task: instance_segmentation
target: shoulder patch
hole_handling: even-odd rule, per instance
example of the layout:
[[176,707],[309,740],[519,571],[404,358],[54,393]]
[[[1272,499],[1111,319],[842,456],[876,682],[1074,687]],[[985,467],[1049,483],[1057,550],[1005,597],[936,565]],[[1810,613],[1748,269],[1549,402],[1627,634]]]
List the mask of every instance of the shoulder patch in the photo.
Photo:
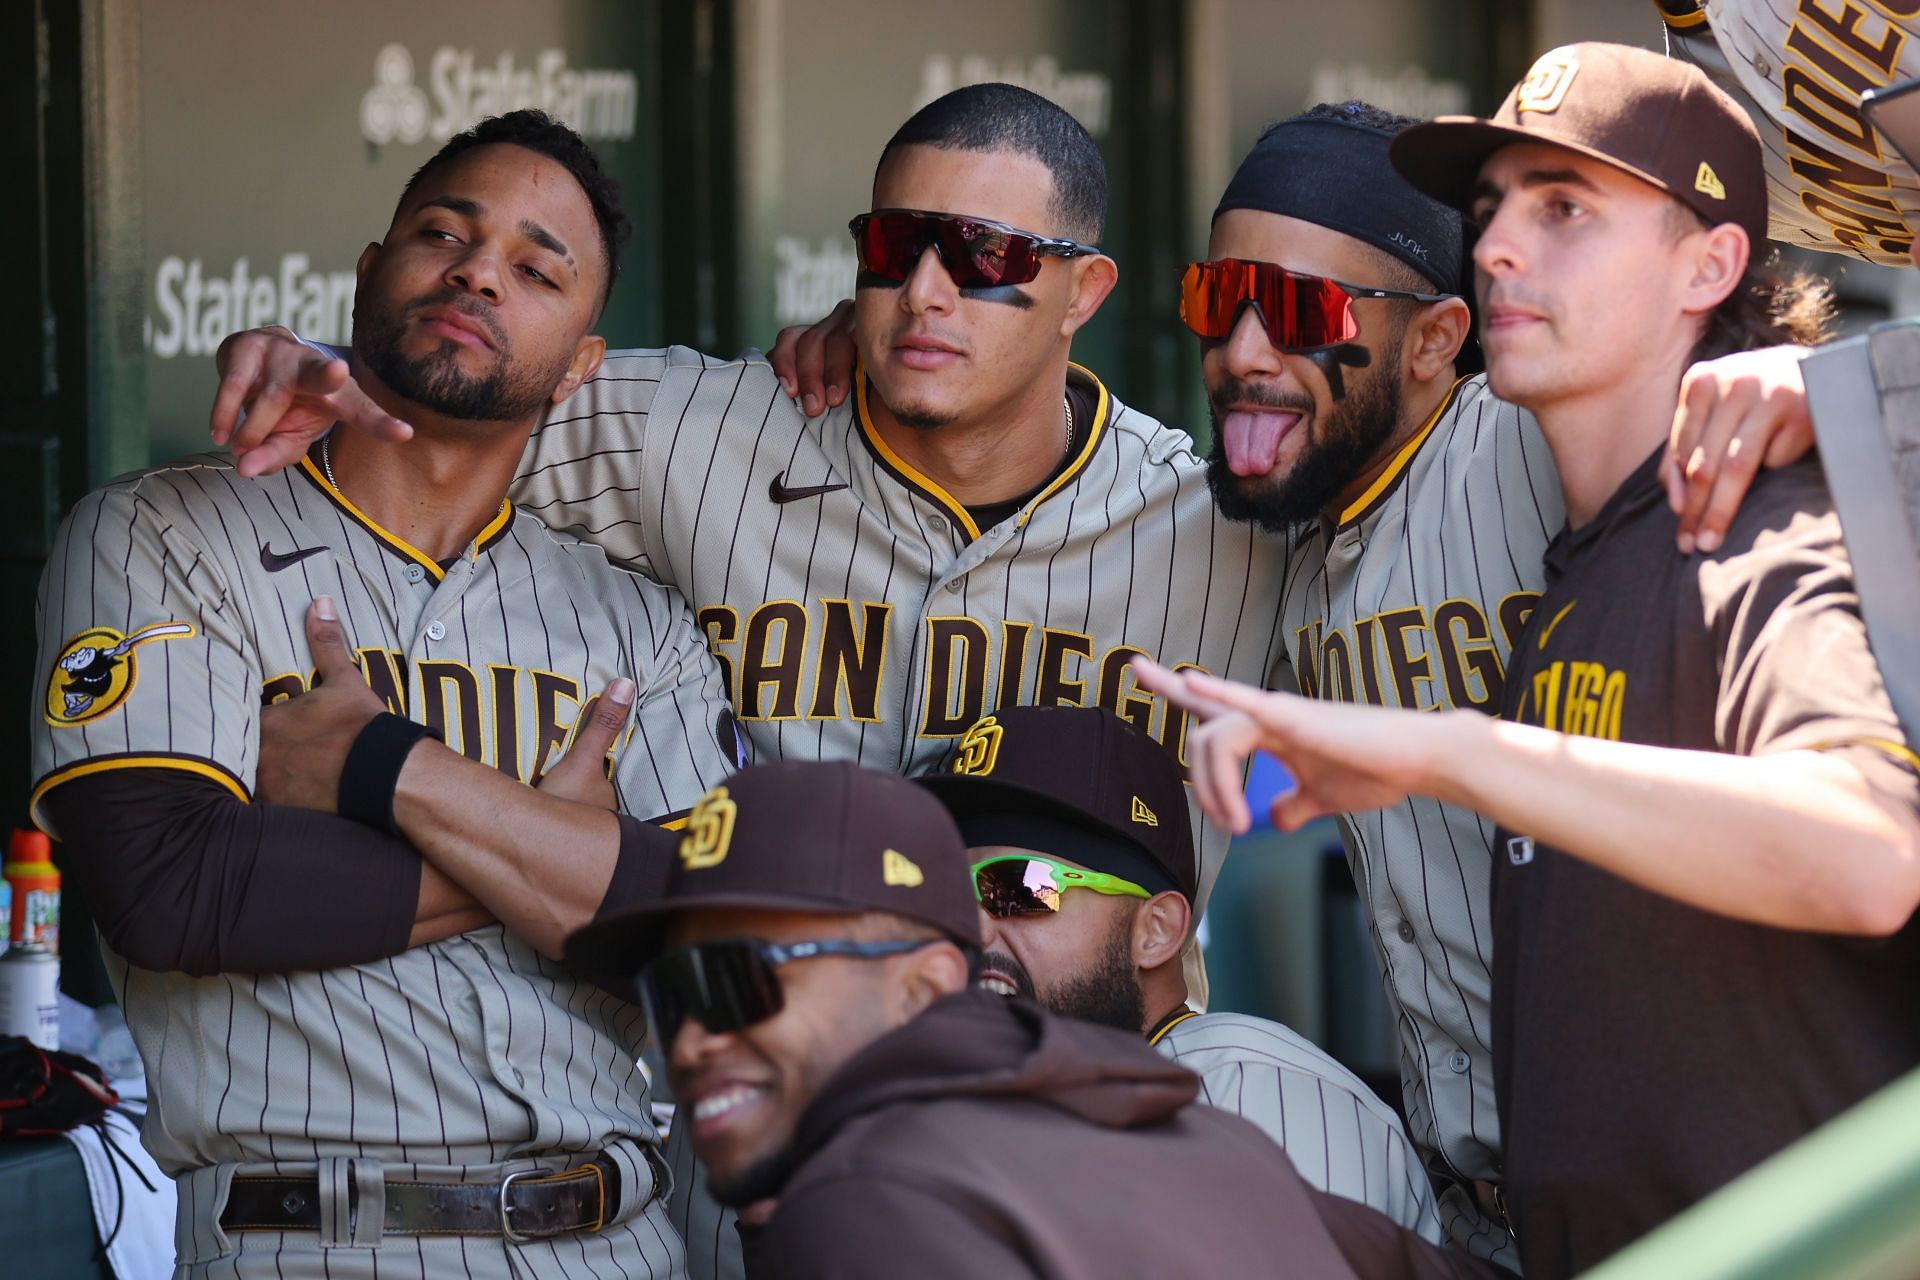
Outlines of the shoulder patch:
[[137,647],[148,642],[193,636],[195,627],[185,622],[171,621],[147,626],[128,635],[106,627],[91,628],[76,635],[62,647],[49,678],[44,708],[45,722],[57,727],[72,727],[96,720],[116,710],[130,695],[137,681]]

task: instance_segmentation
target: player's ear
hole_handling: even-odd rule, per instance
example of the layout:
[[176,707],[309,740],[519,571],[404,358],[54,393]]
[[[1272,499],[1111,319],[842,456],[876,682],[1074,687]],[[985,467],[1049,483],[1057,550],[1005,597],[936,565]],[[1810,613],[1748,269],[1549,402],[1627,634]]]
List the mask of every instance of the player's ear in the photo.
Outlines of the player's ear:
[[1143,970],[1152,970],[1179,959],[1184,946],[1191,918],[1191,908],[1186,898],[1178,892],[1161,892],[1138,906],[1134,915],[1132,933],[1132,958],[1136,967]]
[[1732,293],[1744,276],[1751,252],[1751,247],[1746,231],[1735,223],[1723,223],[1686,237],[1681,243],[1686,265],[1692,272],[1683,290],[1684,307],[1691,314],[1702,314],[1712,311]]
[[899,1013],[904,1020],[912,1018],[937,999],[966,990],[968,983],[968,963],[958,946],[943,942],[923,947],[895,958],[902,968],[904,981],[899,987],[900,997]]
[[382,249],[382,245],[378,242],[369,242],[364,248],[356,263],[356,287],[364,283],[367,275],[376,261]]
[[1062,337],[1070,337],[1092,318],[1117,283],[1117,263],[1103,253],[1067,260],[1073,274],[1073,295],[1061,328]]
[[571,396],[578,387],[594,375],[603,361],[606,351],[605,338],[590,334],[583,337],[576,346],[573,358],[565,375],[550,397],[552,403],[559,403]]
[[1450,377],[1455,360],[1471,329],[1472,319],[1467,303],[1462,298],[1455,297],[1439,302],[1418,306],[1410,322],[1403,346],[1410,371],[1417,381],[1426,382],[1439,377]]

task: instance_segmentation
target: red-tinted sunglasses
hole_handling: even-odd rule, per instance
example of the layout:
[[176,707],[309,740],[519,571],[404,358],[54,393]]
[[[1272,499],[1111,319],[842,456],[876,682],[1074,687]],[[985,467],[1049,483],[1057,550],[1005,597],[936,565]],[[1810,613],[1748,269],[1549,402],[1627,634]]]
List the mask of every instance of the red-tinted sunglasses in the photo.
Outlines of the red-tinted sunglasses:
[[1043,237],[985,219],[908,210],[884,209],[858,215],[849,222],[861,270],[898,284],[907,280],[928,248],[934,249],[953,283],[960,288],[982,288],[1029,283],[1039,275],[1044,256],[1067,258],[1098,254],[1100,249],[1071,240]]
[[1458,295],[1375,288],[1292,271],[1268,262],[1228,259],[1188,264],[1181,282],[1180,315],[1189,329],[1201,338],[1224,339],[1231,335],[1243,307],[1250,304],[1257,309],[1270,342],[1275,348],[1296,351],[1319,350],[1352,341],[1360,332],[1351,307],[1356,298],[1408,299],[1428,304]]

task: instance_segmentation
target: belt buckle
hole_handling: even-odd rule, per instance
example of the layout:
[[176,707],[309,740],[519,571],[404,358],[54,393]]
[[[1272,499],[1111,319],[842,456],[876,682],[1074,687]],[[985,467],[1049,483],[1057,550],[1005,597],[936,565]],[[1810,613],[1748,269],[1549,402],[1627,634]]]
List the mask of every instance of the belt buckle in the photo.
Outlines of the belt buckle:
[[511,1187],[520,1179],[543,1174],[541,1169],[520,1170],[509,1174],[502,1179],[499,1185],[498,1201],[502,1236],[510,1242],[519,1243],[532,1242],[536,1237],[520,1233],[512,1227],[508,1203],[508,1198]]
[[558,1175],[538,1168],[517,1171],[507,1175],[500,1181],[498,1199],[501,1233],[506,1240],[515,1243],[523,1243],[576,1231],[596,1233],[604,1227],[607,1215],[605,1175],[598,1163],[591,1163],[582,1167],[592,1172],[598,1185],[600,1205],[595,1221],[589,1225],[574,1225],[530,1234],[519,1232],[512,1227],[508,1200],[510,1190],[515,1182],[526,1178],[541,1179],[563,1177],[582,1171],[578,1169],[561,1171]]

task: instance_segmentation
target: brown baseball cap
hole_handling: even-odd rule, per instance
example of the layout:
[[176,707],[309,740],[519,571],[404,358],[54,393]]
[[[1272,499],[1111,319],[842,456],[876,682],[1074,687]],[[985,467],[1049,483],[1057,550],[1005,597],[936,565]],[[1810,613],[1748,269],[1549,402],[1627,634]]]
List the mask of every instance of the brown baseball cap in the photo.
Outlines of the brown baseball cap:
[[1480,166],[1497,150],[1517,142],[1549,143],[1603,161],[1672,195],[1712,225],[1731,222],[1745,228],[1757,253],[1768,235],[1767,188],[1760,139],[1748,115],[1696,67],[1645,49],[1590,41],[1564,46],[1541,56],[1491,119],[1447,115],[1402,131],[1390,146],[1391,163],[1414,187],[1453,207],[1467,211]]
[[961,738],[952,771],[918,778],[951,812],[969,846],[1003,845],[1052,854],[1133,881],[1154,892],[1176,890],[1192,901],[1197,889],[1197,865],[1181,767],[1164,747],[1110,711],[1098,707],[1022,706],[1003,709],[980,720]]
[[660,953],[667,920],[674,912],[707,907],[780,910],[828,914],[885,912],[924,923],[973,948],[982,945],[966,845],[940,803],[906,779],[843,762],[779,762],[748,767],[708,792],[690,812],[674,856],[648,905],[602,917],[569,937],[564,951],[569,965],[605,975],[632,975]]

